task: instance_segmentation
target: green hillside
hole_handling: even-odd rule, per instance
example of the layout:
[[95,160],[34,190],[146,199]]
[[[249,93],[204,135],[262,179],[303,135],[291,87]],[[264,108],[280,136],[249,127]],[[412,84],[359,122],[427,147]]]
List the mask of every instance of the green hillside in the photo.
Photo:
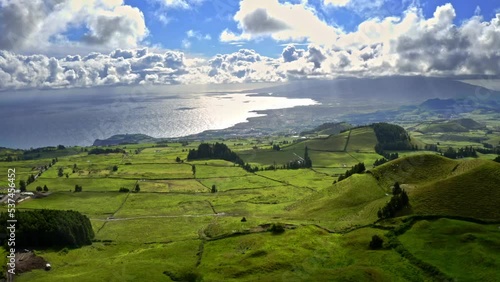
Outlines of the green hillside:
[[398,159],[371,170],[364,174],[357,174],[350,177],[302,200],[288,207],[298,217],[320,219],[325,225],[335,228],[369,224],[377,220],[377,210],[390,200],[391,186],[397,181],[409,192],[411,208],[405,214],[456,216],[494,220],[500,220],[500,185],[500,164],[486,160],[471,160],[457,161],[430,154],[424,154]]
[[485,129],[485,126],[469,118],[465,118],[463,119],[439,121],[436,121],[425,123],[417,127],[417,130],[423,133],[435,133],[440,132],[444,133],[457,132],[469,132],[470,130],[474,130]]
[[482,164],[461,174],[421,186],[410,192],[410,198],[413,198],[412,205],[414,213],[419,214],[453,215],[483,219],[497,220],[500,219],[500,164],[488,161],[484,161]]

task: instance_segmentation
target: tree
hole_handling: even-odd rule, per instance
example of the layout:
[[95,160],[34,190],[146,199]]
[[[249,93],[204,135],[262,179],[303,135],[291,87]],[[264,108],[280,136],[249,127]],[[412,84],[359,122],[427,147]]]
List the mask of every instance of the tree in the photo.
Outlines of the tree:
[[212,193],[216,193],[217,191],[216,185],[214,184],[213,183],[211,190]]
[[137,193],[140,191],[140,187],[138,183],[135,185],[135,187],[134,191]]
[[374,249],[373,250],[382,248],[384,240],[379,236],[377,235],[373,235],[372,238],[371,242],[369,244],[370,249]]
[[309,156],[308,152],[308,148],[306,145],[304,155],[304,167],[307,168],[311,168],[312,166],[312,161]]
[[37,192],[40,192],[44,189],[40,186],[37,186],[36,189]]
[[44,192],[48,192],[49,190],[47,186],[45,185],[44,184],[43,190]]
[[58,171],[58,177],[62,177],[64,175],[64,171],[63,168],[59,168]]
[[25,192],[26,190],[26,182],[24,180],[20,180],[19,184],[20,190],[21,192]]
[[116,172],[118,170],[118,166],[116,165],[114,165],[112,169],[112,171]]
[[196,176],[196,166],[194,165],[192,165],[192,170],[193,176]]
[[397,195],[401,193],[402,191],[401,187],[400,186],[399,182],[396,182],[394,185],[393,192],[392,190],[393,194],[393,195]]
[[82,186],[78,185],[75,185],[74,193],[75,192],[82,192]]
[[493,160],[496,162],[500,163],[500,156],[498,156]]
[[34,182],[35,180],[35,178],[33,174],[30,174],[30,175],[27,180],[26,183],[26,185],[30,185],[29,184]]
[[180,157],[176,157],[176,160],[174,160],[178,163],[182,162],[181,161]]

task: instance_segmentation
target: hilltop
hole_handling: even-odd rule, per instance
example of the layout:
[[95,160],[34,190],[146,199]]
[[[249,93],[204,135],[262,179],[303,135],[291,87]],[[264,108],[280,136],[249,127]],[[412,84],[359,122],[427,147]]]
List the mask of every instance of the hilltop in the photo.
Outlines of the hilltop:
[[483,130],[487,127],[481,124],[470,118],[461,118],[463,119],[449,120],[441,120],[421,123],[415,130],[424,133],[447,132],[468,132],[472,130]]
[[500,212],[497,208],[500,204],[500,187],[496,184],[500,182],[500,164],[487,160],[474,160],[458,161],[431,154],[423,154],[397,159],[370,170],[363,174],[356,174],[288,207],[297,216],[320,218],[324,225],[339,229],[354,225],[365,225],[377,220],[377,211],[389,200],[393,184],[398,181],[409,194],[411,208],[403,211],[401,215],[429,215],[452,216],[500,221]]

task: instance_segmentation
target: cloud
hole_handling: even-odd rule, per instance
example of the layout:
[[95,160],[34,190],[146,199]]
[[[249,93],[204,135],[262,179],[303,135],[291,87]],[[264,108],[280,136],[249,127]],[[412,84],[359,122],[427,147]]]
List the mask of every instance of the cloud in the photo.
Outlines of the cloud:
[[[15,1],[5,0],[0,0],[0,28],[4,33],[0,39],[0,49],[21,52],[27,51],[32,52],[45,52],[54,48],[82,47],[86,45],[104,49],[119,48],[132,48],[138,46],[148,33],[142,12],[138,9],[124,4],[122,0],[90,0],[86,1],[74,0],[51,0],[47,1],[37,0],[19,0]],[[88,31],[81,40],[71,41],[64,34],[74,28],[83,28]]]
[[207,34],[203,35],[198,31],[192,30],[188,30],[186,33],[187,38],[183,39],[181,43],[183,49],[188,49],[190,48],[192,44],[191,40],[195,39],[199,41],[204,40],[210,40],[212,39],[210,35],[211,34]]
[[[271,82],[308,78],[332,78],[349,76],[360,77],[371,77],[395,75],[457,76],[470,75],[500,75],[500,13],[488,20],[476,15],[463,21],[458,25],[454,24],[456,13],[451,3],[437,8],[431,18],[425,18],[420,10],[414,7],[409,9],[400,17],[373,18],[361,23],[354,32],[338,34],[331,44],[311,43],[304,47],[291,44],[284,46],[280,56],[273,58],[262,55],[250,48],[227,54],[219,54],[207,59],[186,56],[183,52],[168,50],[150,50],[146,48],[117,48],[110,52],[95,52],[82,56],[74,54],[59,58],[42,55],[23,55],[9,51],[0,51],[0,90],[13,89],[90,87],[103,85],[220,83]],[[205,35],[192,29],[185,34],[189,40],[205,40]],[[254,38],[254,34],[244,33],[248,38]]]
[[237,23],[240,33],[238,34],[227,29],[222,32],[219,39],[224,42],[238,41],[256,39],[263,37],[270,37],[278,41],[308,41],[323,44],[330,43],[334,41],[338,33],[338,29],[329,25],[318,17],[316,10],[305,1],[297,4],[286,2],[282,3],[277,0],[241,0],[239,9],[236,13],[233,18]]
[[202,34],[198,31],[193,30],[189,30],[186,32],[186,36],[189,38],[194,38],[198,40],[211,40],[212,38],[209,33],[204,35]]
[[326,5],[338,6],[343,7],[341,6],[345,6],[352,0],[323,0],[323,4]]
[[171,18],[167,15],[169,12],[169,10],[189,10],[202,4],[206,0],[151,0],[147,2],[159,3],[159,6],[153,14],[154,18],[164,25],[170,24]]
[[177,9],[189,9],[196,5],[198,5],[205,1],[203,0],[156,0],[156,2],[159,2],[162,6],[166,8]]
[[289,26],[284,22],[279,19],[273,17],[268,14],[266,10],[262,8],[259,8],[243,16],[241,20],[241,25],[242,29],[249,33],[256,34],[260,34],[271,33],[289,29]]

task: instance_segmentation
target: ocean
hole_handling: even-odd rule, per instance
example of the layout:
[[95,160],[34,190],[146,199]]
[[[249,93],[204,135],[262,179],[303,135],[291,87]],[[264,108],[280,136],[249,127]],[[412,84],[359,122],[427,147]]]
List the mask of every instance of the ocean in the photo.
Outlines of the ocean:
[[312,105],[317,104],[313,99],[293,99],[269,96],[247,96],[250,92],[245,94],[234,91],[207,92],[205,88],[199,91],[167,87],[158,88],[136,88],[122,87],[91,89],[0,92],[0,146],[4,147],[25,149],[33,147],[52,146],[61,144],[66,146],[81,145],[91,145],[95,139],[104,139],[116,134],[131,134],[140,133],[155,137],[179,137],[198,133],[208,130],[223,129],[245,121],[249,118],[259,116],[254,111]]

